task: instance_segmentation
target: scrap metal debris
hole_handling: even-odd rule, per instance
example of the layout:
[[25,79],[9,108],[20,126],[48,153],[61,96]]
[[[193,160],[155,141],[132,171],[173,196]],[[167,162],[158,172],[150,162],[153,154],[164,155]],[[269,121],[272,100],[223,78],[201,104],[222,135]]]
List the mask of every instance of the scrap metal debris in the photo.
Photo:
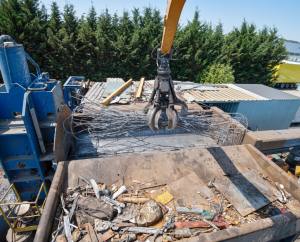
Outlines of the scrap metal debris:
[[[174,241],[199,235],[199,234],[226,229],[233,226],[238,226],[241,224],[256,221],[262,218],[287,212],[287,208],[285,205],[286,200],[282,201],[279,199],[265,207],[246,216],[242,216],[226,198],[211,184],[209,188],[214,196],[207,199],[211,205],[209,209],[200,207],[184,207],[178,204],[178,198],[168,190],[168,184],[152,184],[147,186],[143,186],[142,182],[134,183],[125,186],[124,182],[118,182],[109,185],[97,182],[93,179],[89,180],[80,176],[81,185],[72,188],[68,188],[65,194],[61,198],[61,202],[57,218],[58,223],[54,227],[52,235],[52,241],[84,242],[87,241],[116,241],[120,242],[137,241],[155,241],[159,237],[165,241]],[[282,193],[284,193],[284,189],[281,184],[276,184]],[[290,199],[286,195],[284,199]]]
[[[224,115],[207,108],[202,108],[197,105],[198,109],[192,109],[184,116],[180,116],[176,130],[163,129],[155,132],[149,129],[147,122],[147,117],[143,112],[141,108],[134,108],[134,103],[123,110],[120,105],[103,108],[101,104],[88,96],[83,96],[79,98],[84,100],[76,108],[65,122],[70,122],[72,127],[71,131],[65,128],[65,131],[74,137],[76,145],[79,149],[75,149],[74,156],[81,157],[87,156],[112,155],[124,153],[141,152],[152,150],[172,150],[187,147],[192,147],[196,144],[202,147],[207,147],[215,145],[227,145],[240,144],[243,138],[247,125],[247,120],[242,114],[228,114]],[[177,142],[169,142],[165,140],[167,136],[173,136],[175,133]],[[196,141],[184,142],[186,136],[192,136]],[[163,142],[158,138],[164,136]]]

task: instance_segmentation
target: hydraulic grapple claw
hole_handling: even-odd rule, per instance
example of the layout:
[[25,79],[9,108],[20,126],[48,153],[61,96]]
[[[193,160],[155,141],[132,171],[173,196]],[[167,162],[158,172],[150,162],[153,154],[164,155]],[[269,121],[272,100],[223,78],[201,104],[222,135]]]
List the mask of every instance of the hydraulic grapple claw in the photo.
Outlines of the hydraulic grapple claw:
[[171,57],[172,53],[166,54],[161,53],[159,48],[157,54],[157,75],[154,82],[154,87],[148,103],[144,110],[147,114],[148,122],[149,127],[153,130],[156,130],[160,128],[167,127],[168,129],[172,129],[176,128],[178,121],[178,117],[177,112],[174,107],[176,105],[181,105],[181,115],[186,115],[188,107],[184,101],[177,97],[174,89],[174,85],[170,74],[171,72],[169,66],[169,60]]
[[159,123],[158,125],[160,114],[161,116],[161,109],[160,111],[158,107],[152,107],[148,109],[147,117],[148,123],[148,127],[149,125],[150,129],[154,131],[154,130],[158,130],[159,128]]
[[[147,114],[148,126],[149,126],[151,130],[156,131],[154,130],[158,130],[161,128],[167,127],[168,129],[172,129],[176,128],[178,120],[177,115],[177,111],[173,108],[168,108],[164,111],[158,107],[153,107],[151,108],[150,108]],[[162,116],[164,112],[166,117],[167,118],[167,122],[163,122],[166,121],[166,120],[162,120],[164,119]]]
[[178,120],[177,115],[177,111],[173,108],[168,108],[166,109],[166,113],[168,120],[168,129],[175,129],[177,125]]

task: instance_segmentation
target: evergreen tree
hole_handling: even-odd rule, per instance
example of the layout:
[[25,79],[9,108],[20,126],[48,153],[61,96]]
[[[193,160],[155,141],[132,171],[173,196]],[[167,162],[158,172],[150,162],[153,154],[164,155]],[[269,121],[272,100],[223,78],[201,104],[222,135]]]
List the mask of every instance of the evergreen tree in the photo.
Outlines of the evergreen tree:
[[96,36],[97,20],[97,16],[94,7],[92,7],[89,12],[87,18],[82,18],[79,27],[78,38],[77,42],[78,47],[77,54],[78,66],[80,73],[88,78],[95,79],[95,74],[97,71],[97,45]]
[[[25,48],[30,54],[41,66],[43,70],[48,71],[52,77],[65,79],[70,75],[83,75],[94,80],[101,80],[110,76],[119,76],[126,79],[130,77],[138,78],[142,76],[149,78],[154,78],[156,74],[155,51],[161,44],[163,22],[159,10],[146,8],[141,12],[137,9],[133,9],[132,13],[125,12],[120,16],[115,13],[111,15],[107,9],[97,17],[96,9],[92,7],[86,16],[81,16],[78,20],[73,5],[67,4],[64,8],[63,14],[61,14],[57,4],[53,1],[49,17],[44,6],[40,6],[38,0],[0,0],[0,34],[9,34],[18,42],[23,44]],[[174,44],[174,58],[171,62],[172,78],[176,79],[194,81],[207,79],[211,82],[214,76],[218,76],[217,81],[222,80],[219,76],[230,72],[231,68],[234,75],[235,82],[248,83],[261,83],[270,85],[274,76],[274,67],[284,59],[286,54],[282,39],[278,37],[276,30],[267,28],[258,31],[255,26],[244,21],[240,28],[235,28],[228,34],[223,34],[222,23],[215,27],[199,20],[199,12],[195,11],[194,19],[183,26],[179,25]]]
[[261,31],[257,31],[255,26],[244,21],[240,28],[236,28],[225,37],[225,41],[222,52],[223,60],[229,62],[233,68],[236,82],[241,83],[260,83],[270,85],[272,80],[274,67],[279,64],[281,60],[285,57],[285,49],[283,45],[283,40],[279,39],[277,35],[277,31],[273,29],[269,29],[265,28]]
[[232,83],[234,82],[234,78],[233,71],[231,66],[227,64],[222,64],[216,63],[211,65],[204,71],[204,72],[199,81],[205,83],[213,83],[217,84],[228,83]]
[[51,72],[51,76],[54,78],[59,79],[63,77],[62,73],[64,69],[63,67],[64,65],[61,58],[61,54],[63,51],[63,49],[61,37],[59,32],[62,26],[62,22],[61,15],[59,8],[56,2],[52,2],[51,7],[51,11],[49,20],[48,24],[47,33],[48,38],[47,39],[47,53],[46,51],[45,56],[47,59],[47,71]]
[[117,76],[123,76],[124,78],[128,78],[132,75],[132,71],[131,56],[131,46],[130,44],[132,36],[133,30],[133,24],[130,19],[129,16],[128,12],[123,12],[123,16],[120,19],[118,23],[117,30],[116,40],[114,43],[114,48],[116,52],[117,53],[115,53],[118,58],[119,66],[118,64],[118,68],[114,69],[117,74]]
[[22,18],[21,11],[21,2],[18,0],[9,0],[5,1],[1,1],[0,4],[0,34],[6,34],[10,35],[15,39],[18,41],[19,33],[22,33],[23,31],[24,22]]
[[61,60],[63,64],[62,77],[66,78],[70,75],[80,75],[78,68],[78,58],[77,60],[78,55],[76,54],[77,50],[78,25],[78,20],[73,5],[68,4],[64,6],[63,19],[62,27],[59,32],[59,39],[61,39],[61,48],[60,50]]
[[113,19],[106,8],[105,12],[100,15],[97,25],[96,33],[97,49],[97,67],[100,72],[96,74],[97,79],[103,80],[104,78],[113,76],[114,71],[118,68],[117,66],[119,61],[116,55],[113,42],[116,40],[117,21],[115,21],[119,19],[114,15]]
[[25,48],[38,63],[43,67],[44,65],[43,54],[46,50],[46,41],[47,37],[46,35],[47,15],[44,8],[40,7],[38,0],[7,0],[0,2],[0,34],[6,34],[11,35],[16,41],[22,43]]
[[97,14],[95,9],[93,5],[89,11],[87,18],[87,20],[88,24],[91,29],[91,30],[96,31],[97,25]]
[[199,12],[195,11],[194,17],[192,21],[188,23],[185,27],[179,30],[177,36],[175,40],[175,55],[177,51],[176,59],[179,59],[174,64],[175,75],[174,76],[182,80],[196,81],[198,75],[201,75],[206,68],[217,58],[218,49],[213,40],[214,31],[211,26],[205,23],[201,23],[199,19]]
[[51,7],[51,12],[49,21],[48,26],[52,31],[53,33],[57,33],[61,27],[62,22],[61,18],[61,14],[58,6],[56,2],[52,2]]

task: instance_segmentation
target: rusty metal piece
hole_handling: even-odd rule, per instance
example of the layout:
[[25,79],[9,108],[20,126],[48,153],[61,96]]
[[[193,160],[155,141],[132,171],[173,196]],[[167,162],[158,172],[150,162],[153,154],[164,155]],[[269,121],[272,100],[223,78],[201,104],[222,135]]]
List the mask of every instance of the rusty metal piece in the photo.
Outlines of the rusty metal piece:
[[96,234],[91,224],[89,223],[83,225],[88,234],[87,234],[90,240],[88,241],[94,242],[98,242],[98,239]]
[[135,234],[126,234],[128,235],[123,235],[119,241],[120,242],[131,242],[136,241],[137,237]]
[[112,223],[111,229],[114,231],[117,231],[123,228],[130,227],[134,227],[134,224],[130,223]]
[[227,224],[229,223],[218,221],[211,222],[206,220],[204,221],[181,221],[175,222],[175,227],[179,229],[182,228],[209,228],[211,227],[219,229],[219,228],[222,229],[226,228],[230,225]]
[[67,242],[67,240],[64,234],[60,234],[62,235],[58,235],[55,241],[56,242]]
[[118,200],[119,202],[128,203],[142,204],[148,202],[150,199],[146,197],[119,197]]
[[168,185],[165,183],[162,184],[154,185],[142,187],[143,188],[139,188],[139,190],[144,190],[151,189],[159,187],[162,187]]
[[191,237],[192,235],[192,233],[189,228],[177,228],[179,229],[175,229],[174,233],[174,237],[178,239],[187,238]]
[[175,222],[175,227],[179,229],[186,228],[210,228],[211,226],[207,223],[203,221],[177,221],[179,222]]
[[103,234],[99,236],[99,241],[102,242],[107,241],[113,237],[114,237],[115,234],[114,231],[112,231],[111,229],[109,230]]

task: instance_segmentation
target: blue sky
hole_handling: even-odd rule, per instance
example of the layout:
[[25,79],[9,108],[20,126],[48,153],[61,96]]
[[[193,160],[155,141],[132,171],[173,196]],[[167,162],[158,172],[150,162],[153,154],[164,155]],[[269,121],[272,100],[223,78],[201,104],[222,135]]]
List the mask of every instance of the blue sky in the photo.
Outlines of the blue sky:
[[[194,12],[197,7],[200,12],[200,18],[215,25],[220,22],[223,24],[225,32],[229,31],[235,26],[239,26],[244,19],[254,24],[259,27],[268,26],[277,28],[281,36],[287,39],[300,41],[300,0],[187,0],[183,10],[180,22],[184,24],[193,17]],[[106,7],[112,12],[114,12],[121,14],[123,10],[130,10],[135,7],[142,8],[150,6],[159,9],[164,14],[167,3],[167,0],[84,0],[59,0],[61,1],[56,1],[62,9],[65,3],[69,3],[73,4],[78,15],[86,13],[93,3],[98,13],[101,13]],[[53,0],[40,0],[48,9]]]

